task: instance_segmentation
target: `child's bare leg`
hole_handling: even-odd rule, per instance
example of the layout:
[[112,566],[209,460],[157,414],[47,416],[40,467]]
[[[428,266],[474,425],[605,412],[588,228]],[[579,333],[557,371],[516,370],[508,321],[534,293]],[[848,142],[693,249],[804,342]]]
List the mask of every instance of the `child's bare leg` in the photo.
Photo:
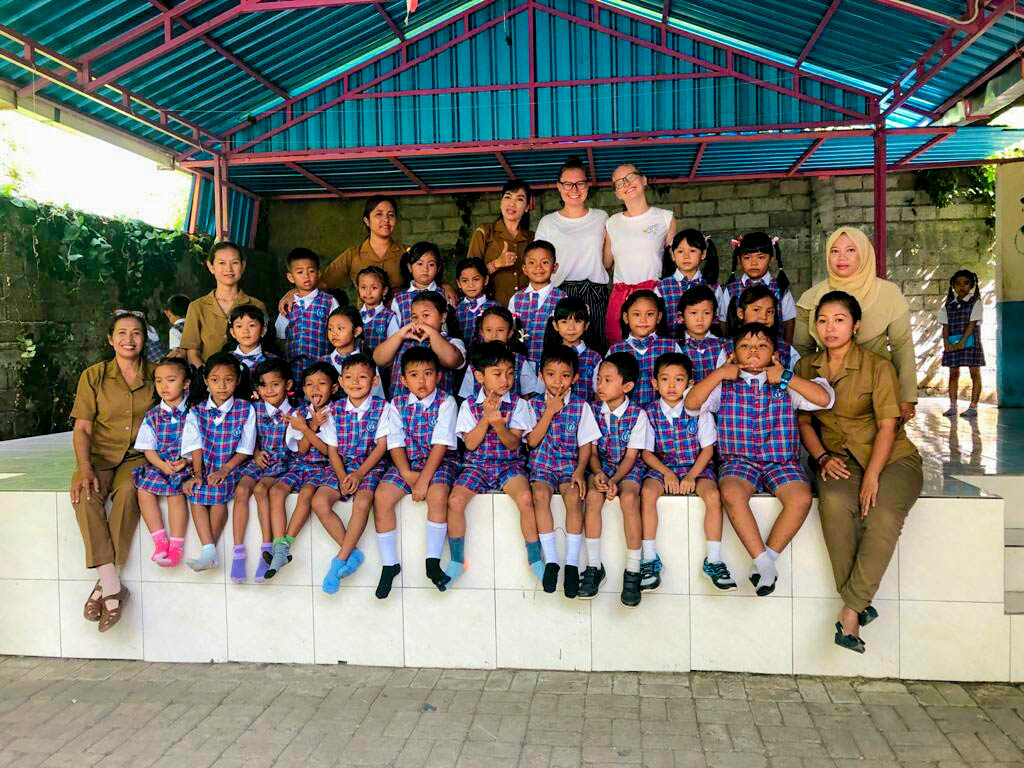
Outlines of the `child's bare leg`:
[[254,477],[242,476],[237,485],[233,496],[232,515],[233,543],[237,546],[244,543],[245,533],[249,518],[249,500],[257,483]]
[[765,547],[749,503],[755,489],[753,485],[744,479],[733,476],[726,476],[721,479],[719,484],[721,497],[732,526],[742,544],[752,559],[764,553]]
[[168,520],[168,526],[170,533],[169,545],[166,560],[167,565],[172,567],[180,564],[184,547],[184,539],[187,528],[189,513],[187,501],[183,495],[167,496]]
[[[545,592],[551,593],[555,591],[559,569],[559,560],[555,540],[553,516],[551,512],[551,500],[553,493],[552,487],[545,482],[533,482],[531,489],[531,497],[538,536],[542,549],[545,566],[542,584]],[[524,509],[520,507],[521,514]],[[508,481],[507,486],[513,481]]]
[[309,518],[311,513],[311,501],[318,487],[311,485],[304,485],[299,492],[293,514],[289,520],[285,535],[293,540],[299,533],[305,525]]
[[767,546],[773,553],[781,553],[797,533],[808,515],[812,500],[810,487],[807,483],[799,481],[793,481],[780,486],[775,490],[775,495],[782,504],[782,510],[778,516],[768,536]]
[[169,538],[164,526],[162,515],[156,495],[148,491],[139,489],[137,493],[141,515],[153,539],[154,549],[152,560],[161,565],[166,562],[169,546]]
[[364,489],[357,492],[353,498],[349,523],[346,529],[344,539],[338,557],[344,560],[349,560],[352,553],[357,549],[358,543],[365,529],[374,500],[374,492]]
[[538,579],[542,579],[544,575],[544,560],[541,544],[538,537],[536,512],[534,507],[532,490],[526,476],[517,475],[507,480],[502,489],[515,503],[520,514],[520,525],[526,548],[528,564]]
[[619,487],[619,497],[623,518],[624,533],[627,551],[635,550],[640,552],[642,536],[642,528],[640,502],[640,484],[630,481],[623,481]]
[[583,541],[584,501],[580,496],[578,488],[571,483],[564,483],[559,486],[559,491],[562,497],[566,512],[565,528],[566,532],[566,567],[563,579],[563,584],[566,597],[575,598],[579,591],[579,554]]
[[[312,498],[318,487],[307,483],[301,487],[292,516],[289,520],[282,536],[275,536],[272,552],[272,558],[265,574],[266,579],[270,579],[280,570],[292,560],[290,548],[298,534],[307,521],[310,515]],[[280,500],[280,509],[283,514],[286,495]],[[277,489],[282,486],[277,485],[272,492],[272,498]],[[275,509],[272,505],[272,516]]]
[[[551,510],[551,500],[553,493],[551,486],[543,482],[533,482],[531,486],[532,501],[533,505],[536,531],[541,535],[553,532],[554,528],[553,516]],[[524,528],[524,537],[526,532]]]
[[974,366],[969,368],[972,385],[970,408],[976,408],[979,402],[982,391],[982,384],[981,371],[980,367]]
[[396,529],[397,519],[395,510],[402,497],[407,494],[404,490],[390,483],[381,483],[375,492],[373,505],[374,521],[382,564],[382,571],[376,593],[377,599],[385,599],[390,593],[394,579],[401,571],[396,550]]
[[[721,499],[717,483],[707,477],[696,480],[696,493],[705,505],[704,522],[704,532],[706,543],[716,542],[720,545],[723,534],[723,515],[721,505]],[[720,558],[711,559],[710,547],[708,559],[713,562],[718,562]]]
[[959,367],[949,367],[949,389],[950,407],[955,415],[958,399],[959,381],[960,371]]
[[[311,500],[311,508],[325,530],[340,547],[343,545],[346,533],[346,529],[339,516],[333,511],[334,503],[340,500],[340,492],[328,486],[322,486],[316,489]],[[340,553],[337,559],[342,559]]]
[[186,564],[195,571],[203,571],[216,567],[217,563],[216,543],[211,526],[211,513],[207,505],[192,503],[191,508],[192,516],[198,537],[203,546],[200,555],[196,558],[187,560]]
[[277,482],[269,489],[269,515],[272,539],[276,539],[284,536],[287,528],[287,518],[285,506],[288,495],[292,492],[292,488],[286,484]]
[[642,570],[644,578],[641,584],[643,588],[655,588],[660,585],[660,559],[657,554],[656,543],[658,520],[658,512],[657,507],[658,499],[664,494],[664,485],[654,478],[646,478],[643,483],[641,491],[641,526],[642,530],[641,551],[641,566],[647,564],[648,568]]
[[[588,490],[586,498],[584,526],[585,535],[587,539],[600,539],[603,531],[603,509],[606,499],[605,492],[597,490],[592,477],[588,482]],[[587,564],[596,567],[596,563],[591,562]]]
[[253,489],[252,494],[256,502],[258,518],[261,530],[261,537],[263,544],[270,544],[273,537],[271,523],[270,500],[269,494],[270,490],[276,483],[276,479],[269,477],[260,480]]
[[226,525],[227,517],[227,504],[215,504],[210,507],[210,522],[214,543],[216,543],[220,538]]

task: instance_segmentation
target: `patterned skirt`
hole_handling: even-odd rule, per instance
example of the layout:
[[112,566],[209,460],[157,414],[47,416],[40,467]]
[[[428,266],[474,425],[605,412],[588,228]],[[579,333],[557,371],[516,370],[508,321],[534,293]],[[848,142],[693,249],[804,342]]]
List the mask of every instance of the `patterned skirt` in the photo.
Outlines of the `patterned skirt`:
[[190,502],[208,506],[222,504],[227,504],[232,498],[241,471],[237,469],[225,478],[223,482],[217,485],[212,485],[205,483],[198,483],[188,497]]
[[181,487],[185,480],[189,479],[191,475],[188,469],[184,469],[169,476],[164,474],[153,465],[147,463],[133,469],[133,479],[136,488],[158,496],[173,496],[182,494]]
[[943,351],[942,362],[943,367],[981,367],[985,366],[985,358],[982,346],[980,342],[980,338],[975,334],[975,344],[971,347],[967,347],[963,349],[954,351]]
[[268,477],[279,477],[287,472],[290,468],[290,462],[284,460],[270,463],[266,468],[260,467],[255,461],[251,460],[241,466],[240,473],[240,477],[248,477],[258,481]]

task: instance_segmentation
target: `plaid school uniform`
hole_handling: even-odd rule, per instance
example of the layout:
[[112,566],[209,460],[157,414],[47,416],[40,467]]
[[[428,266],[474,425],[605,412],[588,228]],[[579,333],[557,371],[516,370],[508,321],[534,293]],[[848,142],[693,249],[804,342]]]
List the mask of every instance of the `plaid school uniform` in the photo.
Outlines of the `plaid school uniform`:
[[[207,476],[212,472],[220,469],[234,456],[252,407],[250,403],[236,398],[226,414],[215,407],[210,407],[209,401],[193,407],[192,411],[195,415],[203,446],[202,451],[203,468]],[[210,485],[204,481],[197,483],[189,497],[190,502],[206,505],[224,504],[231,499],[239,474],[237,468],[218,485]],[[218,425],[215,421],[223,415],[223,419]]]
[[[575,395],[571,395],[568,401],[553,419],[541,443],[531,451],[528,462],[531,482],[544,482],[556,491],[561,484],[570,482],[579,457],[579,450],[577,436],[581,419],[586,402]],[[529,402],[538,420],[542,417],[546,407],[545,398],[538,398]]]
[[595,396],[594,381],[594,374],[602,360],[601,355],[581,343],[575,347],[579,357],[579,378],[573,386],[573,394],[588,403],[593,401]]
[[472,300],[465,298],[460,301],[456,308],[456,313],[463,340],[469,348],[480,340],[476,325],[481,315],[487,308],[498,305],[496,301],[485,296],[481,296]]
[[[693,467],[701,450],[698,432],[698,418],[689,416],[683,411],[679,417],[670,419],[663,413],[660,399],[648,405],[645,410],[655,437],[654,453],[680,479]],[[663,482],[662,474],[648,467],[643,479],[652,478]],[[717,480],[709,464],[697,477]]]
[[[386,402],[383,398],[371,396],[369,406],[360,420],[358,412],[345,409],[347,398],[334,402],[331,406],[337,434],[338,452],[346,471],[353,472],[359,468],[376,446],[375,436]],[[387,460],[383,458],[379,463],[364,476],[356,490],[374,491],[384,475],[387,465]]]
[[292,366],[296,381],[304,369],[321,358],[331,350],[327,337],[327,321],[334,300],[332,296],[324,291],[320,291],[307,307],[297,300],[293,301],[291,309],[287,316],[288,324],[286,332],[287,340],[287,354]]
[[[500,440],[494,429],[488,429],[483,441],[474,451],[467,451],[464,458],[464,467],[455,484],[465,487],[477,493],[483,493],[501,489],[508,480],[516,476],[528,477],[521,448],[509,449]],[[502,400],[499,405],[500,413],[510,419],[520,398],[512,393],[508,401]],[[483,416],[484,403],[478,403],[475,398],[469,401],[471,413],[478,423]]]
[[[643,409],[631,401],[621,417],[609,412],[607,423],[600,412],[601,404],[595,404],[595,411],[601,428],[602,436],[597,443],[598,456],[604,474],[610,478],[616,473],[626,454],[631,434]],[[640,484],[646,468],[639,454],[633,466],[621,481],[630,481]]]
[[626,352],[632,354],[637,359],[640,369],[640,377],[630,399],[643,408],[656,398],[653,386],[654,366],[657,359],[662,354],[677,351],[678,345],[674,340],[661,337],[654,333],[644,339],[637,339],[631,335],[627,339],[612,346],[609,350],[609,355],[615,352]]
[[404,325],[410,321],[411,315],[411,308],[415,294],[423,292],[432,292],[438,294],[447,305],[447,297],[443,291],[436,286],[436,282],[423,289],[411,287],[396,294],[391,308],[396,316],[399,326]]
[[[524,395],[523,373],[527,360],[526,356],[515,352],[515,367],[516,373],[513,384],[512,393],[521,397]],[[472,388],[466,396],[468,400],[469,397],[476,398],[480,391],[480,383],[475,378],[473,366],[468,366],[466,372],[466,379],[472,383]],[[462,397],[462,390],[458,395]],[[526,393],[532,395],[537,393]]]
[[257,448],[267,454],[268,464],[266,468],[261,467],[254,461],[246,462],[241,468],[241,475],[252,478],[258,481],[266,477],[279,477],[289,469],[291,455],[287,449],[285,436],[287,431],[289,414],[278,408],[272,415],[268,413],[266,403],[261,402],[255,404],[257,420]]
[[[762,282],[762,280],[754,281],[742,274],[738,279],[728,283],[724,286],[726,303],[729,308],[734,310],[734,304],[738,301],[739,297],[745,289],[751,286]],[[782,304],[783,294],[774,276],[769,273],[766,280],[762,283],[767,286],[775,296],[780,308]]]
[[[278,482],[297,490],[307,485],[318,486],[328,486],[338,491],[339,485],[337,476],[330,462],[330,458],[311,445],[306,454],[289,451],[291,458],[289,467],[285,473],[279,476]],[[307,420],[312,417],[312,409],[307,408],[306,413]]]
[[720,354],[724,350],[731,351],[732,342],[708,334],[702,340],[694,339],[686,335],[682,345],[684,353],[689,357],[693,365],[693,383],[699,382],[708,375],[717,367]]
[[370,352],[388,337],[387,332],[392,319],[396,317],[394,312],[388,307],[383,304],[374,309],[361,308],[360,312],[363,322],[363,338],[365,348]]
[[[667,313],[670,318],[675,318],[678,312],[678,305],[684,293],[690,288],[697,285],[709,285],[699,270],[692,280],[680,275],[678,269],[674,274],[660,280],[654,291],[664,299]],[[673,323],[677,331],[681,332],[683,327],[681,323]],[[711,286],[713,290],[717,289],[717,285]]]
[[251,371],[258,365],[269,358],[261,351],[248,354],[243,354],[238,348],[231,350],[231,354],[244,366]]
[[[181,450],[182,434],[185,422],[185,413],[177,410],[168,411],[158,405],[148,412],[145,417],[156,436],[157,442],[156,453],[165,461],[172,462],[181,458]],[[169,475],[165,475],[153,465],[147,463],[134,469],[132,473],[135,487],[158,496],[171,496],[181,494],[181,484],[191,476],[188,467]]]
[[554,312],[556,304],[564,297],[564,293],[558,288],[552,287],[542,302],[538,293],[525,290],[514,294],[510,302],[509,307],[513,315],[519,319],[526,337],[527,357],[536,364],[540,362],[546,325],[548,320]]
[[[394,399],[393,404],[400,415],[405,436],[405,450],[411,469],[418,472],[422,471],[433,447],[432,438],[439,416],[441,407],[448,395],[442,389],[436,389],[432,403],[425,407],[422,402],[410,403],[408,396]],[[428,485],[442,484],[450,487],[454,485],[458,470],[458,456],[455,450],[449,448]],[[381,481],[395,486],[409,493],[412,489],[404,480],[396,467],[390,466]]]
[[799,441],[796,409],[787,391],[756,379],[746,380],[742,378],[735,381],[723,381],[718,416],[718,449],[723,461],[719,476],[739,476],[758,488],[774,493],[779,486],[792,481],[809,482],[799,463]]
[[[974,341],[973,345],[960,350],[948,351],[943,351],[942,362],[943,367],[984,367],[985,361],[978,325],[972,333]],[[952,301],[945,304],[950,337],[962,336],[969,322],[977,298],[971,301],[964,302],[955,297]]]
[[[391,385],[393,399],[409,394],[408,390],[401,381],[400,371],[402,358],[406,351],[414,346],[429,347],[429,339],[422,340],[406,339],[400,348],[393,361],[393,378]],[[442,365],[439,372],[438,388],[447,392],[453,391],[453,371]],[[447,333],[442,332],[442,337],[450,341]]]

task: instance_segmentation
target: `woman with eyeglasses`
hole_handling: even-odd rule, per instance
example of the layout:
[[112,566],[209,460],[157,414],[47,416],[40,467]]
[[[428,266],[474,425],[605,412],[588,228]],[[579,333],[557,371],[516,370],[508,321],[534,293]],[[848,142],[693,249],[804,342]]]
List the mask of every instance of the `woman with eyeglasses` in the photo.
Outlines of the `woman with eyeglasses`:
[[624,164],[616,168],[612,175],[614,194],[625,205],[625,211],[613,215],[606,221],[606,236],[603,252],[603,263],[606,269],[614,268],[612,285],[607,312],[605,333],[609,346],[622,340],[621,325],[621,307],[629,296],[639,290],[653,290],[661,275],[664,250],[670,245],[676,230],[676,222],[671,211],[650,206],[646,197],[647,178],[632,164]]
[[545,215],[538,224],[535,238],[553,243],[556,249],[558,268],[552,277],[552,284],[560,288],[567,296],[584,301],[593,320],[583,338],[587,347],[603,354],[607,347],[601,320],[605,317],[608,305],[608,272],[603,263],[603,251],[607,213],[600,209],[588,208],[586,204],[590,182],[585,169],[578,157],[569,157],[560,170],[557,183],[563,206],[560,210]]

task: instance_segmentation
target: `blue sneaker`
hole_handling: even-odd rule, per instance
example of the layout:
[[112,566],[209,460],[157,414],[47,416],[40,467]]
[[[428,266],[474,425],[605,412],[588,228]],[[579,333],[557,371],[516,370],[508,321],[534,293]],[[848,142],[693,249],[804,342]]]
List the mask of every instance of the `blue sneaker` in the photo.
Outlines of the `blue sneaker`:
[[339,574],[339,578],[344,578],[353,574],[365,560],[365,555],[357,548],[351,552],[349,556],[344,562],[344,564]]
[[657,554],[654,560],[646,561],[641,562],[641,576],[640,589],[644,591],[657,589],[661,584],[661,579],[660,574],[663,569],[662,562]]
[[703,573],[711,582],[715,587],[721,590],[729,590],[738,588],[736,583],[724,562],[711,563],[705,558],[703,562]]

